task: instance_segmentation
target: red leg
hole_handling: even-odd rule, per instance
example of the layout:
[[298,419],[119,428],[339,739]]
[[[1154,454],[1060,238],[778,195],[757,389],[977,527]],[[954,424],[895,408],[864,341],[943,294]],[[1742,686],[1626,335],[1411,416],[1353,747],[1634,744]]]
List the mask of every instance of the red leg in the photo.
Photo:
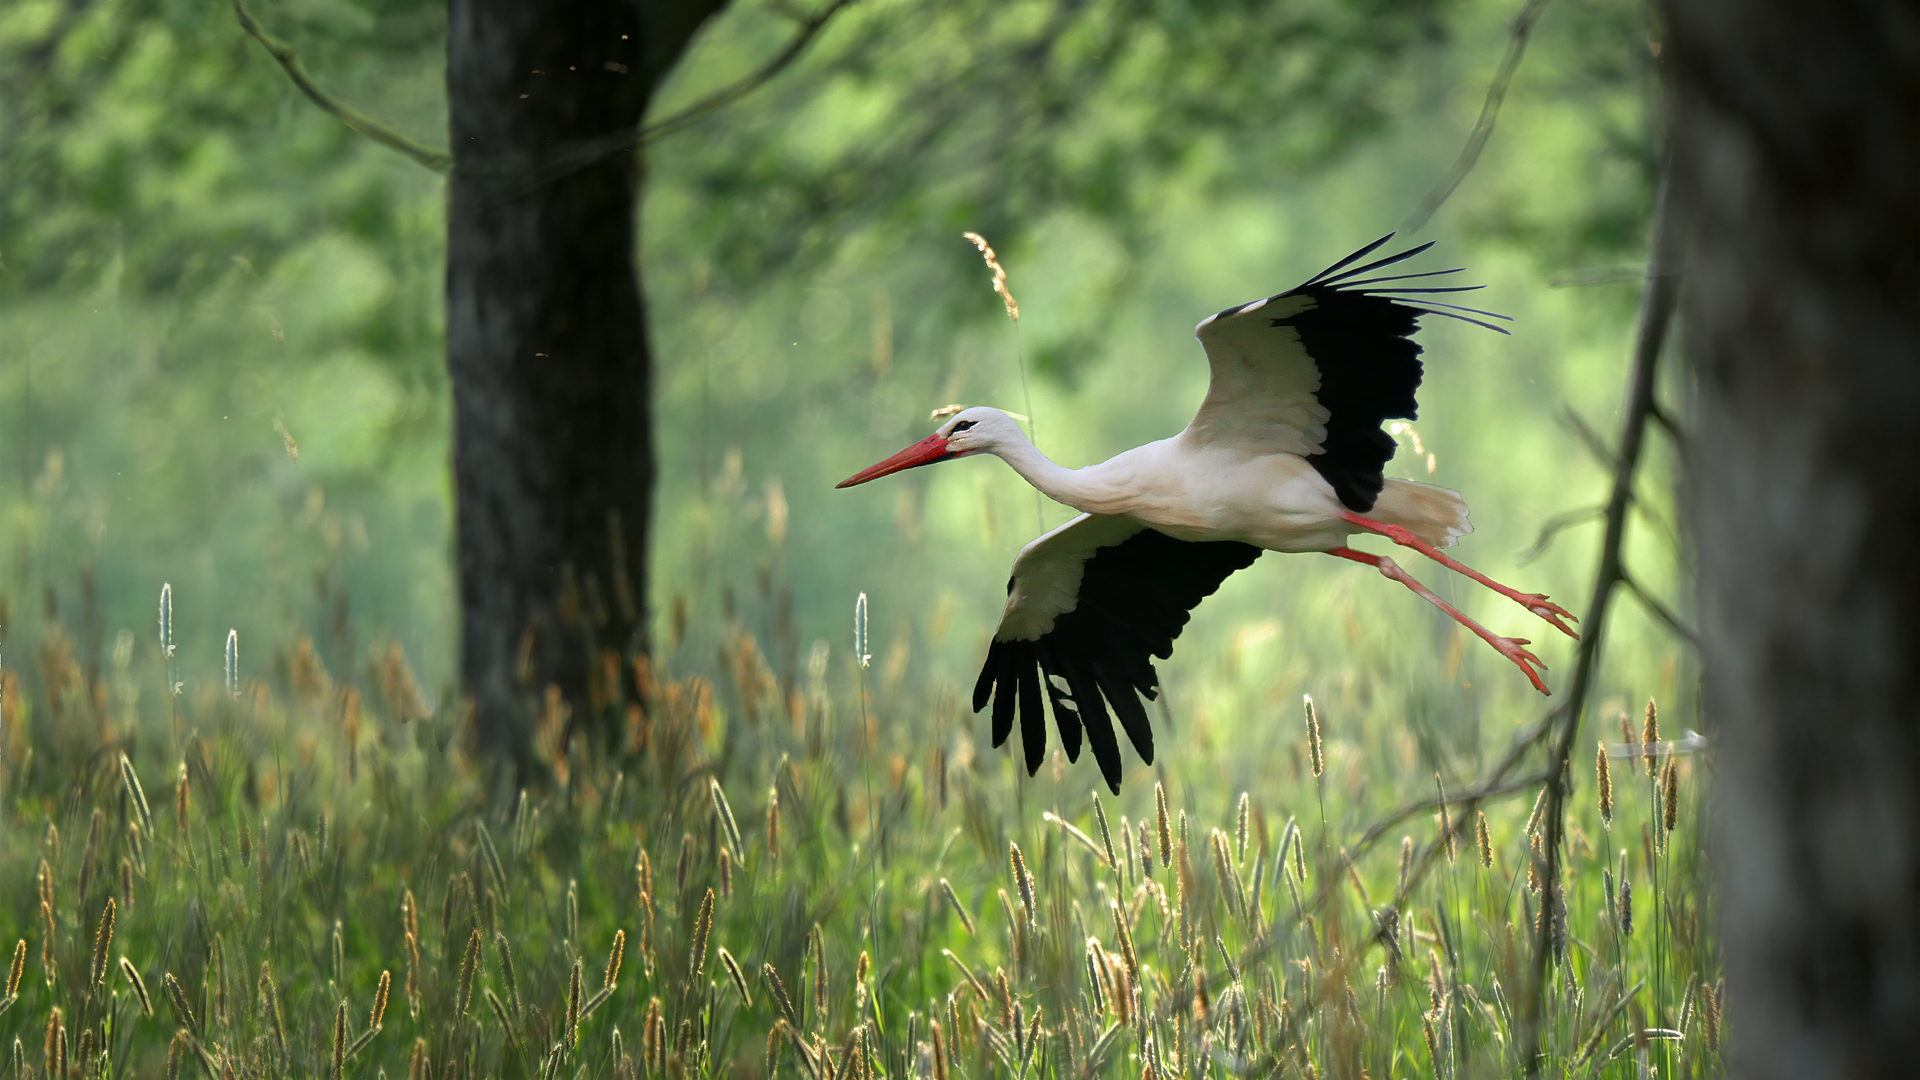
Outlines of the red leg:
[[1428,590],[1390,558],[1342,547],[1329,550],[1327,554],[1375,567],[1383,576],[1401,583],[1463,625],[1521,668],[1536,689],[1544,695],[1550,695],[1550,691],[1540,677],[1534,666],[1544,671],[1546,665],[1524,647],[1531,643],[1526,639],[1508,638],[1495,635]]
[[1569,636],[1578,639],[1578,634],[1561,619],[1579,620],[1559,605],[1551,603],[1546,595],[1525,593],[1504,585],[1447,556],[1403,527],[1384,523],[1347,510],[1341,514],[1342,519],[1363,530],[1381,535],[1400,545],[1416,550],[1444,566],[1466,576],[1515,601]]

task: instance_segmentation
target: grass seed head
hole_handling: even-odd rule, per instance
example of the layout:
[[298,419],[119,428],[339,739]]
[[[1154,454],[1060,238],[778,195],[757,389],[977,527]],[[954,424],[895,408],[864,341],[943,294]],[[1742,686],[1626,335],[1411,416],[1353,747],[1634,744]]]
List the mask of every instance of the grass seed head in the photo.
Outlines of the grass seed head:
[[1156,782],[1155,789],[1156,818],[1158,830],[1158,846],[1161,868],[1170,868],[1172,864],[1172,844],[1173,838],[1166,794],[1162,783]]
[[783,1021],[792,1026],[798,1027],[798,1019],[791,998],[777,971],[771,963],[764,963],[762,974],[772,994]]
[[1303,695],[1304,714],[1309,744],[1311,774],[1317,778],[1324,774],[1324,757],[1321,727],[1313,700],[1310,695]]
[[1665,767],[1662,781],[1663,803],[1663,824],[1665,832],[1670,833],[1677,829],[1679,807],[1678,792],[1679,781],[1676,763],[1670,756]]
[[1483,811],[1477,811],[1476,816],[1476,835],[1479,861],[1482,868],[1491,868],[1493,864],[1493,855],[1488,821]]
[[1092,796],[1094,815],[1099,831],[1104,853],[1109,866],[1118,870],[1120,863],[1113,842],[1108,822],[1098,795],[1095,791]]
[[1596,764],[1599,811],[1605,826],[1610,829],[1614,806],[1613,797],[1613,790],[1608,751],[1605,742],[1601,741],[1598,745]]
[[1641,741],[1648,778],[1654,777],[1657,769],[1655,751],[1655,745],[1661,741],[1657,706],[1654,699],[1649,698],[1645,709]]
[[1027,921],[1031,925],[1035,919],[1035,901],[1033,880],[1027,869],[1023,855],[1017,843],[1009,841],[1010,867],[1020,894]]
[[343,1000],[337,1005],[333,1034],[330,1075],[337,1080],[343,1077],[345,1072],[347,1041],[347,1003]]
[[1017,325],[1019,318],[1019,308],[1008,286],[1006,272],[997,259],[996,253],[981,234],[969,231],[963,233],[963,237],[972,243],[980,253],[986,265],[993,273],[992,290],[1002,298],[1009,318]]
[[724,946],[717,949],[717,954],[733,985],[740,998],[742,1008],[752,1008],[752,998],[744,974],[736,960]]
[[569,1050],[577,1046],[578,1028],[582,998],[582,963],[576,959],[573,963],[570,970],[567,1005],[565,1019],[565,1042]]
[[605,973],[603,987],[610,990],[616,987],[619,973],[623,962],[625,941],[625,929],[618,929],[614,936]]
[[369,1028],[374,1031],[380,1030],[383,1026],[384,1013],[388,1004],[392,978],[389,970],[383,970],[379,979],[370,1016]]
[[705,892],[697,914],[690,953],[689,982],[695,981],[703,975],[715,899],[714,891],[709,887]]
[[481,941],[479,929],[475,928],[470,932],[460,972],[455,1009],[456,1017],[468,1016],[471,1003],[473,985],[478,965]]
[[124,956],[120,956],[118,963],[121,972],[140,1003],[143,1011],[149,1018],[155,1014],[149,992],[137,968]]
[[970,935],[975,934],[975,926],[972,918],[958,897],[948,879],[943,877],[939,881],[940,888],[952,909],[958,916],[966,932]]
[[90,985],[97,986],[104,984],[109,971],[108,952],[114,935],[115,913],[115,900],[111,897],[107,897],[96,932],[95,948],[90,973]]

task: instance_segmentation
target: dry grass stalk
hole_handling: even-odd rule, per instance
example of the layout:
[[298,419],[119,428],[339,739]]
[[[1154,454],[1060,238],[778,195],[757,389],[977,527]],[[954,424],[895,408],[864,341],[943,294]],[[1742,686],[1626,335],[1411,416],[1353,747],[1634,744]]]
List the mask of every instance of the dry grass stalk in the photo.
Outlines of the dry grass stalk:
[[519,1042],[516,1031],[506,1007],[490,988],[483,989],[483,995],[501,1028],[508,1045],[517,1047]]
[[614,936],[603,981],[603,988],[611,990],[617,986],[617,981],[624,957],[625,935],[624,929],[617,929]]
[[766,841],[769,858],[777,861],[781,854],[780,843],[781,817],[777,786],[768,789],[768,802],[766,814]]
[[1610,828],[1614,805],[1614,798],[1608,751],[1605,742],[1601,741],[1598,745],[1596,769],[1599,809],[1605,827]]
[[465,1018],[469,1013],[474,979],[477,971],[481,941],[480,933],[477,927],[470,931],[461,967],[454,1015]]
[[1104,855],[1107,865],[1118,870],[1121,862],[1115,848],[1107,819],[1096,791],[1092,795],[1094,815],[1099,831]]
[[744,852],[744,848],[739,828],[729,803],[717,779],[709,778],[709,792],[715,813],[723,828],[731,851],[737,856]]
[[793,1004],[785,986],[778,973],[771,963],[764,963],[763,968],[763,977],[770,989],[782,1019],[785,1023],[797,1027],[798,1019]]
[[[978,977],[973,973],[968,965],[949,949],[943,949],[942,954],[955,966],[961,970],[979,1001],[990,1001],[990,996],[986,988]],[[956,1026],[955,1031],[961,1030]]]
[[718,949],[717,954],[733,985],[740,998],[742,1008],[752,1008],[752,998],[744,975],[736,960],[724,946]]
[[1665,833],[1672,833],[1677,828],[1679,807],[1678,788],[1679,781],[1676,762],[1670,757],[1665,767],[1662,781],[1663,801],[1663,825]]
[[1310,695],[1303,695],[1305,721],[1308,734],[1311,774],[1316,778],[1322,777],[1324,770],[1324,756],[1321,727],[1313,700]]
[[1036,920],[1033,880],[1027,869],[1023,855],[1017,843],[1010,841],[1009,846],[1010,865],[1026,916],[1026,921],[1030,926]]
[[113,940],[115,919],[115,900],[109,896],[105,902],[100,920],[96,932],[95,947],[90,972],[89,985],[97,987],[105,983],[109,970],[108,951]]
[[1403,835],[1400,847],[1398,876],[1398,880],[1395,896],[1402,896],[1406,894],[1407,886],[1413,867],[1414,845],[1410,835]]
[[167,992],[169,1001],[179,1021],[198,1039],[200,1030],[199,1023],[192,1011],[183,987],[171,972],[163,974],[163,984]]
[[1546,804],[1548,786],[1543,786],[1537,796],[1531,812],[1523,831],[1525,835],[1534,836],[1538,834],[1540,825]]
[[582,999],[582,963],[576,959],[571,966],[569,978],[567,1003],[565,1017],[564,1041],[569,1050],[577,1047],[578,1029]]
[[269,964],[263,961],[258,986],[263,1008],[270,1022],[270,1029],[282,1062],[288,1058],[288,1048],[283,1017],[275,983],[272,977]]
[[44,1059],[46,1072],[49,1078],[66,1078],[66,1044],[64,1023],[62,1010],[57,1006],[51,1009],[44,1039]]
[[142,977],[137,969],[125,956],[120,956],[118,966],[140,1003],[143,1011],[149,1017],[155,1015],[150,995]]
[[963,237],[973,243],[982,256],[985,263],[994,275],[993,289],[1003,300],[1009,319],[1017,323],[1019,319],[1019,308],[1007,284],[1006,272],[997,259],[996,253],[981,234],[969,231],[963,233]]
[[120,766],[123,784],[128,794],[130,803],[138,815],[141,825],[147,834],[153,834],[152,812],[132,763],[126,755],[122,754],[120,758]]
[[340,1080],[345,1074],[347,1039],[347,1006],[344,1000],[337,1005],[333,1034],[330,1075],[336,1080]]
[[1172,833],[1167,800],[1163,784],[1156,782],[1155,791],[1156,818],[1158,833],[1158,847],[1160,864],[1163,869],[1172,867]]
[[1641,741],[1647,777],[1652,778],[1656,776],[1657,768],[1655,745],[1661,742],[1657,706],[1654,699],[1649,698],[1645,710]]
[[5,999],[10,1001],[18,998],[19,986],[24,974],[27,952],[27,941],[23,938],[17,941],[6,982]]
[[972,918],[958,898],[949,881],[944,877],[938,880],[940,887],[946,899],[951,907],[958,916],[968,934],[975,934],[975,926]]
[[689,982],[695,981],[703,975],[715,901],[714,891],[710,887],[705,892],[697,914],[690,953]]
[[178,767],[178,777],[176,787],[176,817],[177,827],[184,838],[190,831],[191,787],[187,763],[183,760]]
[[1118,903],[1112,903],[1109,908],[1116,930],[1116,935],[1121,947],[1121,955],[1124,961],[1129,978],[1137,981],[1139,976],[1139,963],[1124,911]]

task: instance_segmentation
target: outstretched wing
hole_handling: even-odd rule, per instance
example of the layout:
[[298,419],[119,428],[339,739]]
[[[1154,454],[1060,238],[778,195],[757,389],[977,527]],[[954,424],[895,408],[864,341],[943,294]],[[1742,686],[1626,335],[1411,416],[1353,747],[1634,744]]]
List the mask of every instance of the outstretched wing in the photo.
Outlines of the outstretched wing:
[[1069,759],[1077,761],[1083,729],[1105,779],[1117,795],[1121,774],[1120,750],[1108,712],[1109,704],[1142,760],[1153,762],[1153,735],[1139,694],[1153,700],[1159,689],[1151,658],[1167,659],[1193,608],[1233,572],[1251,564],[1262,552],[1257,546],[1233,541],[1191,542],[1177,540],[1127,517],[1082,515],[1030,543],[1016,560],[1005,610],[973,694],[976,713],[992,702],[993,746],[1000,747],[1009,736],[1017,707],[1028,774],[1038,771],[1047,746],[1041,688],[1051,702],[1055,724]]
[[1467,291],[1479,286],[1410,287],[1393,283],[1454,273],[1459,269],[1355,280],[1357,276],[1405,260],[1433,246],[1429,243],[1350,269],[1345,269],[1386,243],[1390,233],[1288,292],[1220,312],[1198,324],[1196,335],[1206,349],[1212,376],[1207,397],[1183,437],[1211,444],[1240,446],[1258,452],[1287,452],[1305,456],[1353,512],[1368,512],[1384,485],[1383,469],[1397,445],[1379,426],[1389,418],[1416,419],[1415,393],[1422,380],[1421,347],[1411,339],[1422,314],[1439,314],[1507,332],[1471,316],[1506,317],[1427,299],[1405,300],[1397,297]]

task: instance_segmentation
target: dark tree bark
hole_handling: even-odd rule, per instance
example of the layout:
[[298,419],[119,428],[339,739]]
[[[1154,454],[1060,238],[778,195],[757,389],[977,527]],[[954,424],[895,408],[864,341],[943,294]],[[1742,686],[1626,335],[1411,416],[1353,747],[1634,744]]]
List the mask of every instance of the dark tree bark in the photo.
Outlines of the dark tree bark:
[[1920,7],[1858,0],[1810,6],[1790,0],[1669,0],[1667,52],[1679,139],[1674,190],[1689,230],[1684,334],[1698,384],[1699,420],[1691,457],[1708,701],[1724,745],[1718,760],[1717,837],[1734,1076],[1788,1078],[1910,1076],[1920,1067],[1920,558],[1920,456],[1912,427],[1920,409]]
[[594,729],[596,655],[607,648],[625,653],[644,646],[647,554],[654,473],[650,351],[636,259],[636,223],[644,171],[639,154],[625,151],[558,174],[540,166],[568,146],[632,129],[640,122],[651,94],[722,0],[640,3],[611,0],[449,0],[448,63],[452,173],[448,229],[448,361],[454,397],[454,453],[464,684],[475,705],[475,733],[482,752],[526,770],[533,708],[549,686],[558,687],[578,723]]

